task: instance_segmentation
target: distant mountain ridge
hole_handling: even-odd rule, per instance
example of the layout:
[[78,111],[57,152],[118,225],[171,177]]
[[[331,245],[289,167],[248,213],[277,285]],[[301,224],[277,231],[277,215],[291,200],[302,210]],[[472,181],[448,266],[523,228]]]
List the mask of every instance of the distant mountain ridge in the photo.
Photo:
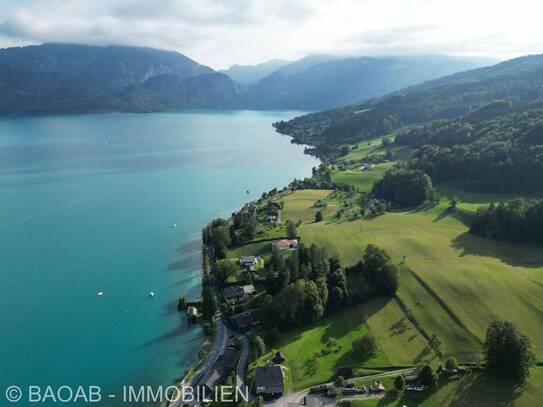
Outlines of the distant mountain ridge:
[[309,56],[285,65],[286,61],[277,61],[244,68],[246,76],[259,77],[272,69],[272,73],[252,84],[239,83],[226,74],[215,71],[179,53],[146,48],[115,46],[93,46],[66,44],[45,44],[37,46],[15,47],[0,50],[0,114],[66,113],[118,111],[142,112],[189,108],[308,109],[323,109],[381,96],[391,91],[472,67],[473,61],[443,57],[399,58],[343,58],[321,55]]
[[276,125],[279,131],[291,135],[299,142],[319,145],[325,150],[349,143],[389,133],[404,126],[414,126],[437,120],[455,119],[463,116],[467,118],[487,114],[491,107],[502,106],[504,101],[514,109],[522,108],[530,103],[543,98],[543,55],[533,55],[513,59],[492,66],[461,72],[396,91],[380,98],[304,116]]
[[268,76],[282,67],[292,64],[292,61],[281,59],[272,59],[260,64],[252,65],[234,65],[227,69],[218,71],[228,76],[238,83],[246,85],[253,84]]
[[251,87],[252,104],[259,108],[325,109],[350,104],[363,100],[382,96],[392,91],[456,72],[474,68],[477,64],[468,59],[449,57],[377,58],[365,57],[340,59],[329,57],[321,57],[321,61],[311,64],[306,61],[308,68],[300,71],[294,67],[286,66]]

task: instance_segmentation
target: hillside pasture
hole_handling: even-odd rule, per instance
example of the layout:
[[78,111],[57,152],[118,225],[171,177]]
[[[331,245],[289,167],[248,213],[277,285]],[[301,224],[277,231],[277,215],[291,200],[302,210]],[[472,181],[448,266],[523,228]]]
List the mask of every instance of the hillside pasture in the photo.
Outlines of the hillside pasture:
[[[360,261],[365,246],[369,243],[374,243],[387,250],[397,262],[404,259],[412,272],[402,276],[399,298],[410,308],[423,328],[429,335],[436,334],[443,340],[443,350],[447,354],[470,359],[480,352],[482,340],[487,326],[493,318],[502,318],[514,322],[520,330],[529,336],[539,357],[543,354],[543,299],[543,251],[539,247],[495,241],[470,235],[467,227],[454,211],[447,209],[449,204],[445,201],[439,205],[414,211],[388,213],[372,219],[338,222],[328,220],[318,223],[306,223],[297,228],[305,243],[314,243],[325,246],[331,254],[337,254],[347,266]],[[299,190],[286,201],[286,206],[295,202]]]

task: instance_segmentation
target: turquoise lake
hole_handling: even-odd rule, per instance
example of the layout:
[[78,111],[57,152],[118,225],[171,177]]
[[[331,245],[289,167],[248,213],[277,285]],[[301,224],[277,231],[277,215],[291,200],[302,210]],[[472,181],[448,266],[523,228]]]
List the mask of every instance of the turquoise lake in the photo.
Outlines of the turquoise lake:
[[177,299],[183,295],[193,300],[200,295],[200,230],[213,217],[227,216],[246,202],[275,187],[285,186],[294,178],[309,176],[317,159],[303,154],[303,146],[292,145],[289,138],[276,133],[271,125],[274,121],[291,118],[302,112],[211,111],[188,111],[177,113],[143,114],[118,114],[0,118],[0,274],[0,372],[2,397],[6,386],[51,385],[100,385],[104,394],[120,394],[122,386],[130,384],[170,385],[180,378],[184,370],[195,361],[204,338],[200,328],[187,326],[184,315],[176,310]]

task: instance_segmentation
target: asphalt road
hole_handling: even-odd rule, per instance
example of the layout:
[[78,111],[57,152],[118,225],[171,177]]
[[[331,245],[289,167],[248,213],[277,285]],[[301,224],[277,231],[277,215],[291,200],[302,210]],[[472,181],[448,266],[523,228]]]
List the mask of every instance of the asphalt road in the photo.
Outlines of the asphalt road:
[[[250,350],[250,346],[248,338],[244,335],[239,337],[241,344],[242,348],[236,371],[236,386],[243,391],[246,385],[246,368]],[[249,399],[250,401],[254,400],[254,396],[249,392]]]
[[[287,407],[289,403],[298,404],[302,403],[304,397],[309,394],[309,388],[295,393],[291,393],[274,400],[265,403],[265,407]],[[347,383],[351,383],[362,378],[379,381],[379,379],[396,376],[400,374],[413,372],[416,369],[410,368],[408,369],[402,369],[361,377],[346,380]],[[313,395],[320,399],[324,407],[336,405],[336,400],[328,398],[323,395]],[[361,395],[356,399],[366,400],[374,398],[380,398],[384,395]],[[333,384],[333,382],[323,383],[321,384]],[[349,397],[349,399],[355,399],[355,397]]]
[[[230,332],[224,323],[220,303],[219,293],[215,291],[217,307],[216,305],[216,312],[214,316],[215,334],[212,346],[204,361],[197,372],[185,383],[182,384],[185,386],[190,386],[194,388],[204,383],[208,378],[212,372],[212,367],[217,361],[219,357],[225,350],[228,345]],[[184,404],[181,398],[174,402],[170,403],[170,407],[179,407]]]

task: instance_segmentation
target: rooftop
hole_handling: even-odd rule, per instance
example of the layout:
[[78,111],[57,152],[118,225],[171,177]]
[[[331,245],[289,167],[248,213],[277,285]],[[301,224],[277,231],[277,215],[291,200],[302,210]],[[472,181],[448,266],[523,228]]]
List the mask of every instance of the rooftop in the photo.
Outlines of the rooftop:
[[262,366],[256,367],[255,372],[254,382],[257,393],[283,393],[283,373],[281,368],[278,364],[273,366]]

